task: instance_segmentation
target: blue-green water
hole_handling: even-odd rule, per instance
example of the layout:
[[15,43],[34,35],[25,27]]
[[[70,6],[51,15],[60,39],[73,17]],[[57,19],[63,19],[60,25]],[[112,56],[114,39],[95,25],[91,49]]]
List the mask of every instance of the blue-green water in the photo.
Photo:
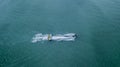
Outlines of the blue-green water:
[[[120,67],[120,1],[118,0],[99,0],[101,1],[95,0],[0,0],[0,67]],[[64,33],[68,33],[70,32],[77,33],[78,37],[75,42],[45,42],[31,43],[31,40],[33,36],[37,33],[51,33],[55,34]]]

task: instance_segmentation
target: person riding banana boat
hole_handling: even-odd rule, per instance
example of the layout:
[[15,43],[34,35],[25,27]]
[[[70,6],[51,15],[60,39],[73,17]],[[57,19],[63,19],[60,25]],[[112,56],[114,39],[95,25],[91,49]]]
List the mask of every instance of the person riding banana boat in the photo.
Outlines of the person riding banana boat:
[[33,44],[35,42],[48,40],[49,41],[74,41],[76,37],[76,34],[75,33],[61,34],[54,35],[50,34],[47,34],[43,35],[42,33],[38,33],[40,34],[36,34],[32,39]]

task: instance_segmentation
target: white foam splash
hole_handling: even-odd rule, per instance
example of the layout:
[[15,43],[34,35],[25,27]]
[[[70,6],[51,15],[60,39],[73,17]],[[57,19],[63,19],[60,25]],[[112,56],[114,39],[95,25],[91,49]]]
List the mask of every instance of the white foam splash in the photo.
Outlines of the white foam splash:
[[61,34],[57,34],[52,36],[51,34],[44,34],[44,35],[41,33],[37,33],[39,34],[35,34],[35,35],[32,39],[32,43],[35,43],[39,41],[47,41],[45,40],[49,41],[48,36],[51,35],[50,40],[55,41],[74,41],[76,37],[75,38],[75,33]]

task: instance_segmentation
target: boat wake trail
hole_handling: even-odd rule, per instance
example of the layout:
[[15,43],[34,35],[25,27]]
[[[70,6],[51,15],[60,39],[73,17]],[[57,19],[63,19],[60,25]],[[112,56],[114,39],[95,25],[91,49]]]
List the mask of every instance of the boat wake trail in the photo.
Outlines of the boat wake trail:
[[60,34],[53,35],[51,34],[47,34],[37,33],[39,34],[35,34],[35,35],[32,39],[32,43],[35,43],[39,41],[74,41],[76,37],[76,34],[74,33]]

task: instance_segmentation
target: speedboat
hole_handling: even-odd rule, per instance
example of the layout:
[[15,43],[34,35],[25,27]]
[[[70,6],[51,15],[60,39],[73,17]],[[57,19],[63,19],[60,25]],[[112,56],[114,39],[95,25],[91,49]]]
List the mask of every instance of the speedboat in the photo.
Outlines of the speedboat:
[[74,41],[76,37],[76,34],[74,33],[60,34],[53,35],[51,34],[47,34],[37,33],[39,34],[35,34],[35,35],[32,39],[33,44],[34,43],[40,41]]

